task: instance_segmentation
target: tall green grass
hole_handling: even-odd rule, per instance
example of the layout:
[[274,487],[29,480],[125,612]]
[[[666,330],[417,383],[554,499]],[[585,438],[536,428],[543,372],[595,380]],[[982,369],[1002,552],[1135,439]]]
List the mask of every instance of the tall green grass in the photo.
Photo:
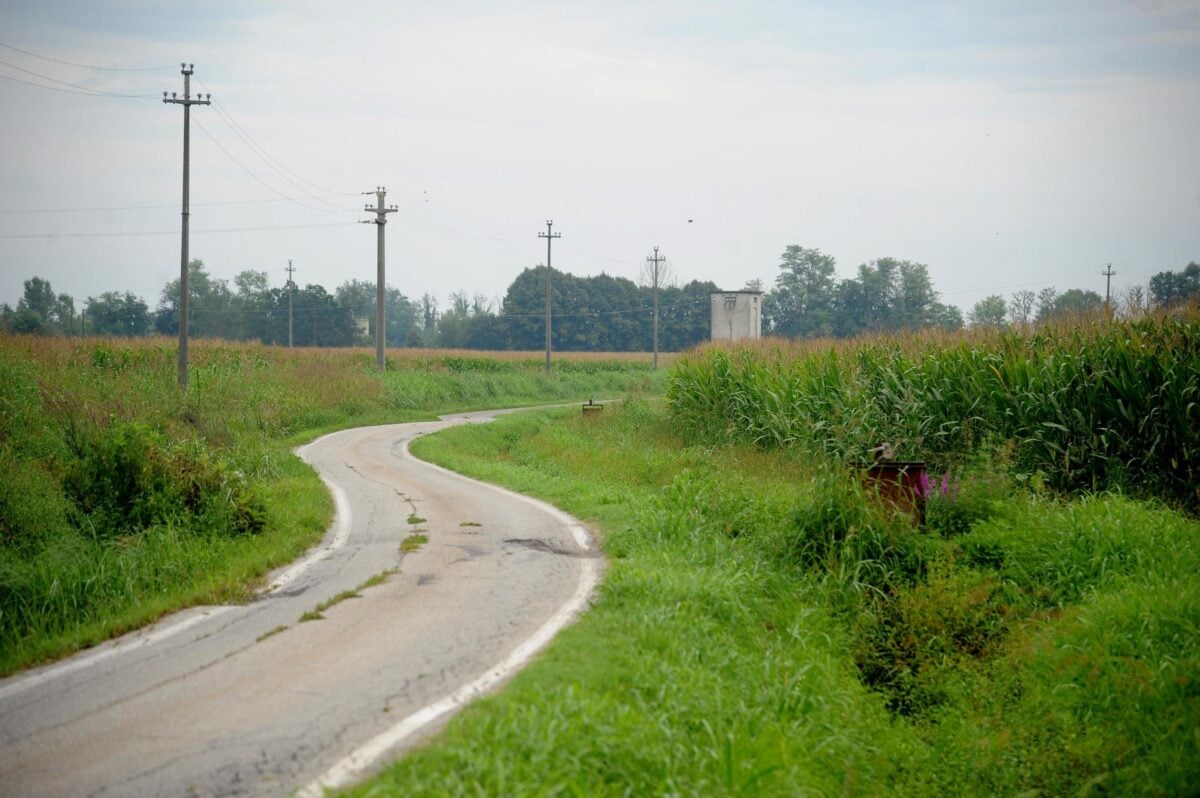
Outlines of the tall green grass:
[[415,452],[453,468],[541,496],[592,522],[611,561],[592,608],[503,692],[470,706],[441,736],[351,792],[356,795],[990,795],[1189,794],[1200,779],[1200,525],[1164,507],[1108,493],[1069,503],[1024,491],[1009,478],[964,478],[956,499],[976,509],[962,515],[932,512],[927,529],[869,499],[847,471],[785,449],[694,441],[652,404],[635,400],[586,420],[575,411],[505,418],[485,427],[459,428],[420,440]]
[[451,411],[602,397],[661,382],[646,363],[617,356],[559,360],[547,376],[539,359],[527,355],[469,356],[456,352],[389,352],[388,371],[378,374],[371,354],[358,350],[297,350],[203,341],[194,343],[188,393],[176,387],[176,346],[168,340],[127,341],[0,337],[0,674],[88,645],[189,604],[239,599],[268,569],[300,554],[325,528],[332,507],[319,479],[288,452],[288,447],[321,431],[353,425],[412,420]]
[[998,450],[1017,472],[1043,479],[1064,493],[1119,488],[1142,495],[1162,496],[1192,509],[1200,509],[1200,311],[1128,321],[1085,321],[1024,331],[870,339],[851,344],[766,342],[710,347],[681,358],[672,368],[667,389],[673,416],[687,431],[714,439],[734,438],[771,446],[795,447],[844,460],[863,459],[870,448],[889,442],[901,459],[923,459],[942,466],[957,465],[980,449]]

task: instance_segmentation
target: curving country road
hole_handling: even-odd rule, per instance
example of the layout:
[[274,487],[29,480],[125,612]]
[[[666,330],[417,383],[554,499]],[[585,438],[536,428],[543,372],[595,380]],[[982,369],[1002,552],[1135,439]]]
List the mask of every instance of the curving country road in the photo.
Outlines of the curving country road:
[[[443,417],[441,421],[352,429],[325,436],[299,450],[335,493],[338,515],[321,544],[302,560],[273,574],[268,588],[250,605],[194,608],[57,664],[0,681],[0,793],[25,796],[200,796],[319,795],[322,787],[348,784],[428,734],[472,697],[501,683],[586,605],[603,563],[581,524],[549,505],[424,464],[407,453],[412,438],[453,424],[486,421],[500,411]],[[324,610],[324,619],[300,622],[302,613],[387,571],[388,579]],[[429,538],[416,552],[401,553],[401,541],[416,531]]]

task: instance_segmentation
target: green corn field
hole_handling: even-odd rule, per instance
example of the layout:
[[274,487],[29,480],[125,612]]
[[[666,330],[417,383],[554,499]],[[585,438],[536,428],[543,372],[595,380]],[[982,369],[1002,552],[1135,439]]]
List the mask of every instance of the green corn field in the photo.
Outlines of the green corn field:
[[1162,498],[1195,511],[1200,504],[1200,309],[1133,320],[1084,320],[1033,329],[870,338],[852,342],[766,340],[707,346],[676,361],[666,389],[674,421],[693,433],[821,453],[843,460],[863,459],[872,447],[889,443],[898,459],[922,460],[947,469],[984,450],[999,456],[1017,473],[1031,475],[1060,493],[1112,489]]

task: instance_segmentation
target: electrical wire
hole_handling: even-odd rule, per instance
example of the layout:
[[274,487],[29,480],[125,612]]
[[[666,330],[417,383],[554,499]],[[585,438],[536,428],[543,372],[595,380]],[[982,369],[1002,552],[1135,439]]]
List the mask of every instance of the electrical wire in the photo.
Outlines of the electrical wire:
[[[269,168],[298,191],[308,197],[329,206],[333,211],[354,211],[355,209],[342,207],[326,201],[291,178],[289,174],[306,183],[313,185],[289,170],[280,162],[272,156],[245,131],[219,103],[213,102],[212,105],[218,116],[241,141]],[[327,189],[316,187],[321,192],[328,195],[337,193]],[[207,87],[201,82],[206,91]]]
[[[355,210],[342,207],[326,202],[296,181],[301,181],[319,192],[328,195],[334,195],[340,193],[317,185],[291,170],[284,164],[268,152],[233,116],[219,101],[212,101],[212,106],[222,120],[269,168],[302,193],[335,209],[343,211]],[[211,97],[211,90],[197,77],[197,81]]]
[[176,69],[176,65],[142,68],[109,67],[79,64],[42,55],[1,42],[0,47],[15,51],[32,57],[51,62],[83,69],[125,72],[158,71]]
[[[607,311],[564,313],[553,313],[553,319],[575,318],[592,318],[606,316],[633,314],[653,311],[653,306],[646,306],[613,311]],[[212,314],[245,315],[283,313],[282,308],[252,309],[220,309],[189,306],[189,315],[195,313]],[[371,310],[377,306],[373,303],[358,305],[338,305],[333,307],[311,308],[295,307],[294,312],[312,313],[316,312],[331,313],[342,311]],[[544,319],[544,313],[534,314],[506,314],[501,312],[494,314],[485,314],[497,319]],[[660,306],[660,313],[671,308],[690,307],[708,303],[708,299],[675,303]]]
[[[302,182],[307,184],[318,191],[328,194],[337,194],[333,190],[321,187],[289,169],[280,161],[272,156],[254,139],[252,135],[233,118],[232,113],[217,101],[213,101],[214,106],[220,114],[228,117],[227,124],[246,141],[248,145],[260,151],[265,160],[269,160],[273,162],[281,169]],[[198,77],[197,80],[206,92],[211,93],[206,85]]]
[[[76,238],[123,237],[172,235],[179,235],[180,231],[177,229],[164,231],[98,232],[100,233],[46,233],[0,234],[0,239]],[[335,222],[319,224],[267,226],[255,227],[232,228],[190,229],[191,234],[249,232],[284,230],[309,229],[349,226],[358,222]]]
[[[630,314],[653,311],[653,305],[612,311],[579,312],[573,313],[552,313],[553,318],[587,318]],[[687,302],[679,302],[659,306],[660,315],[666,309],[684,307],[691,307],[703,304],[708,304],[709,299]],[[497,318],[514,319],[545,318],[545,312],[534,314],[497,314]]]
[[151,99],[157,97],[157,95],[127,95],[91,90],[78,91],[71,89],[67,89],[44,85],[25,80],[9,75],[0,74],[0,78],[45,90],[51,90],[69,94],[96,97],[105,97],[105,96],[130,98],[137,99]]
[[[0,209],[0,214],[73,213],[168,209],[179,208],[179,202],[169,204],[130,206],[49,209]],[[270,198],[250,200],[236,200],[205,202],[190,202],[191,207],[202,207],[269,203],[287,201],[298,201],[303,198],[285,197],[279,198]],[[352,194],[339,194],[327,195],[336,197],[357,196],[356,192]]]
[[939,293],[949,296],[974,293],[985,291],[1006,291],[1014,289],[1029,288],[1052,285],[1055,278],[1077,276],[1080,270],[1076,269],[1070,269],[1045,275],[1048,279],[1024,283],[1015,283],[982,287],[953,289]]
[[[284,194],[259,177],[229,152],[207,129],[198,119],[192,118],[192,122],[235,164],[262,185],[283,199],[288,199],[298,206],[317,212],[333,212],[325,209],[312,207],[299,200],[289,198]],[[338,209],[342,212],[347,209]]]
[[[516,237],[488,237],[474,236],[454,230],[431,220],[421,219],[415,220],[398,215],[395,220],[414,228],[429,232],[447,235],[464,240],[485,242],[494,241],[504,242],[522,240]],[[409,213],[403,209],[399,210]],[[425,225],[435,225],[431,227]]]
[[[261,309],[223,309],[196,307],[189,304],[189,316],[196,313],[214,315],[259,315],[277,313],[285,313],[287,310],[278,307]],[[361,305],[339,305],[320,307],[311,307],[297,306],[292,309],[294,313],[335,313],[345,311],[375,309],[375,303]]]
[[[77,90],[81,93],[117,97],[125,98],[146,99],[155,98],[159,95],[136,95],[113,92],[82,86],[53,78],[24,68],[0,59],[0,64],[43,80],[69,87]],[[28,83],[40,88],[54,89],[54,87],[44,86],[38,84]],[[27,83],[29,82],[6,76],[19,82]]]
[[[431,214],[453,222],[459,223],[471,227],[511,230],[515,227],[511,224],[490,224],[477,222],[441,212],[428,205],[428,197],[423,204],[415,200],[407,199],[401,194],[392,198],[399,204],[410,206],[410,212],[423,215]],[[521,240],[515,237],[507,240]],[[436,223],[431,219],[429,223]]]

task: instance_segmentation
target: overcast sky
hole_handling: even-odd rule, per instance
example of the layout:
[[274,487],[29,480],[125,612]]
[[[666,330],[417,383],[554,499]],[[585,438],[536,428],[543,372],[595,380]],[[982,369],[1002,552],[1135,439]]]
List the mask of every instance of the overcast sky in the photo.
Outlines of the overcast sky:
[[578,2],[222,2],[0,0],[0,301],[16,306],[25,279],[40,275],[78,302],[107,290],[134,291],[155,307],[164,283],[178,277],[183,110],[161,102],[162,91],[183,92],[179,62],[195,63],[192,91],[211,92],[214,105],[192,108],[191,253],[222,279],[255,268],[282,285],[291,258],[299,284],[375,280],[375,228],[357,223],[379,184],[399,208],[386,225],[388,281],[410,297],[456,291],[499,297],[522,269],[545,261],[545,220],[555,220],[554,267],[577,275],[609,274],[637,279],[643,259],[658,245],[682,283],[697,278],[735,289],[756,278],[772,285],[784,247],[797,244],[831,253],[846,278],[863,262],[887,256],[926,263],[943,300],[966,310],[985,295],[1050,286],[1104,291],[1103,267],[1113,264],[1115,291],[1200,258],[1200,0],[841,3],[786,1]]

